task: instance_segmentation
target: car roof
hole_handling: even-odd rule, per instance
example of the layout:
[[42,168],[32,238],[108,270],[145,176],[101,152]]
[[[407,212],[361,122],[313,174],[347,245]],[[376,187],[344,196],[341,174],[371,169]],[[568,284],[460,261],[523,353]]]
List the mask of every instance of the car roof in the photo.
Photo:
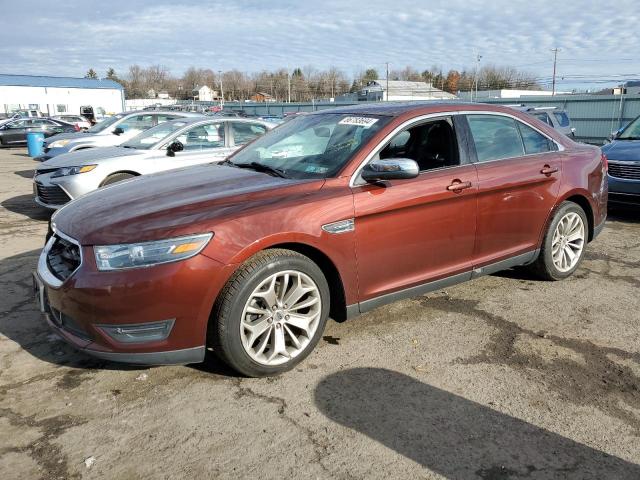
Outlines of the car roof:
[[203,123],[211,122],[212,123],[228,122],[249,123],[257,123],[275,126],[272,122],[267,121],[256,118],[228,117],[221,117],[201,115],[196,115],[183,118],[174,119],[163,123],[183,123],[185,126],[202,122]]
[[131,111],[121,112],[116,115],[126,116],[136,114],[152,115],[165,114],[174,115],[178,114],[184,116],[185,118],[190,117],[200,117],[204,116],[200,113],[170,110],[137,110]]
[[378,102],[370,104],[352,105],[339,107],[317,111],[312,113],[313,115],[330,113],[345,114],[366,114],[395,117],[414,112],[422,114],[450,111],[463,110],[486,110],[500,112],[510,112],[514,110],[499,105],[456,101],[407,101],[405,102]]

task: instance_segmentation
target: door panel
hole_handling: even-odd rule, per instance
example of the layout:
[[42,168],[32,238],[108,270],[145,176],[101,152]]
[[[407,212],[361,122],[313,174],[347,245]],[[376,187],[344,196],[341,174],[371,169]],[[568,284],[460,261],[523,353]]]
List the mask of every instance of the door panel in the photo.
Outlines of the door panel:
[[[561,153],[555,151],[556,145],[538,132],[522,123],[508,117],[492,118],[487,115],[468,116],[472,142],[475,148],[478,183],[478,198],[477,232],[474,253],[474,269],[538,248],[542,230],[558,196],[561,174]],[[510,158],[501,158],[509,155],[517,155]]]
[[[353,187],[355,210],[355,223],[360,301],[466,271],[471,269],[475,235],[477,175],[475,165],[463,165],[424,172],[414,179],[387,182],[386,186],[369,184]],[[472,183],[472,187],[457,192],[446,189],[456,180]]]

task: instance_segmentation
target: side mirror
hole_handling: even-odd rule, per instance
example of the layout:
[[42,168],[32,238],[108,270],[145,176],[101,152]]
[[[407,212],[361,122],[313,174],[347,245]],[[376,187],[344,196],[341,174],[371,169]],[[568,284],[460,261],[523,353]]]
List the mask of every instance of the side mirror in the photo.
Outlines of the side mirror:
[[362,178],[368,182],[374,182],[398,179],[409,179],[417,177],[419,173],[419,169],[418,164],[414,160],[406,158],[383,159],[385,160],[378,159],[372,161],[364,167],[361,173]]
[[167,156],[172,157],[174,157],[176,152],[182,151],[184,150],[184,146],[183,145],[180,141],[176,140],[167,146]]
[[116,127],[113,131],[112,133],[116,135],[120,135],[124,133],[124,129],[123,129],[120,127]]

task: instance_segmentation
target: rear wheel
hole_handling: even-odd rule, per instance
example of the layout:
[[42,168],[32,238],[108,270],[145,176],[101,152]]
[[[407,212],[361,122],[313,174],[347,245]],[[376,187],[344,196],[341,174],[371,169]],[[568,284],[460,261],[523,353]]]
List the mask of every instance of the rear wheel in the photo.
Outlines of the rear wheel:
[[255,377],[275,375],[291,369],[309,355],[318,342],[326,323],[329,310],[329,290],[327,282],[320,268],[308,258],[296,252],[282,249],[272,249],[258,253],[242,265],[225,286],[215,305],[209,330],[209,343],[219,357],[234,369],[245,375]]
[[115,174],[109,175],[102,183],[100,186],[102,187],[116,183],[133,178],[137,175],[135,175],[127,173],[117,173]]
[[554,215],[545,236],[539,257],[529,268],[540,277],[547,280],[561,280],[571,275],[578,267],[583,258],[585,249],[588,239],[588,222],[585,212],[579,205],[568,201],[561,204]]

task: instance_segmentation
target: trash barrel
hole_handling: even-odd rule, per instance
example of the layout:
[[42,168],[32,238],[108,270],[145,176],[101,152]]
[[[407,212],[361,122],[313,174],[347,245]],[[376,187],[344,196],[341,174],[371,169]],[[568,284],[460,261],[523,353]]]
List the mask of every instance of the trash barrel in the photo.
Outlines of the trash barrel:
[[27,143],[28,155],[33,158],[33,157],[37,157],[43,154],[44,132],[28,132],[26,135],[27,139]]

